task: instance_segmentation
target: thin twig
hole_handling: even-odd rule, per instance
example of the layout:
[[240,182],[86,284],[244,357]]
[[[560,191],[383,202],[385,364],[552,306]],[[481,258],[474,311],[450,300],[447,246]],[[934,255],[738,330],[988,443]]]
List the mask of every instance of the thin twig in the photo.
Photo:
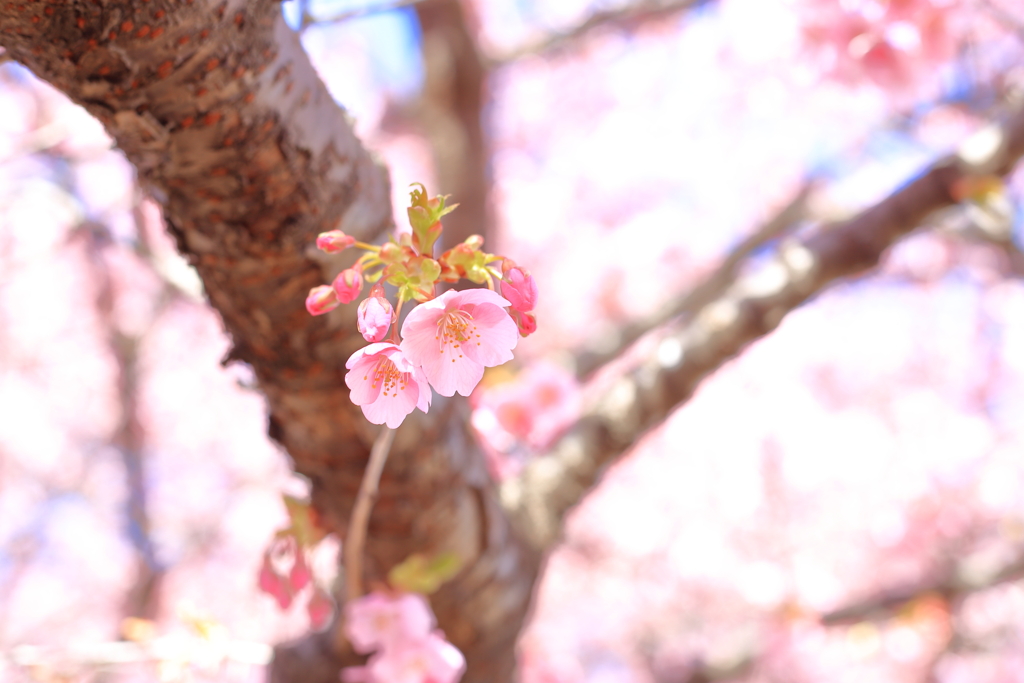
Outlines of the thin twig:
[[614,9],[595,12],[581,23],[567,30],[555,33],[538,40],[489,58],[488,66],[492,68],[499,67],[527,56],[545,53],[562,47],[589,34],[596,29],[611,25],[632,26],[645,21],[657,19],[704,4],[710,0],[643,0]]
[[986,572],[971,571],[972,557],[957,563],[934,579],[920,583],[890,589],[822,615],[821,622],[826,626],[853,623],[866,620],[887,618],[911,601],[930,595],[938,595],[950,602],[956,602],[973,593],[984,591],[1002,584],[1018,581],[1024,576],[1024,553],[1019,553],[1016,557],[998,568],[989,568]]
[[1006,28],[1018,34],[1018,37],[1024,39],[1024,20],[1013,15],[1003,8],[995,4],[990,0],[982,0],[979,4],[983,10],[990,14]]
[[651,317],[626,326],[619,333],[617,341],[612,348],[600,351],[584,351],[576,357],[577,375],[584,378],[620,354],[647,333],[681,316],[692,316],[720,296],[734,283],[736,274],[741,264],[754,252],[769,242],[783,235],[807,216],[807,202],[815,186],[814,180],[807,180],[790,202],[733,249],[716,269],[697,286],[682,298],[671,301]]
[[346,602],[350,602],[358,598],[363,594],[362,585],[362,556],[371,510],[377,495],[380,478],[396,431],[385,426],[374,443],[349,522],[347,534],[343,546],[346,595]]
[[326,19],[317,19],[307,12],[303,11],[301,24],[299,29],[300,33],[313,25],[323,25],[339,23],[349,20],[409,7],[425,0],[394,0],[390,2],[385,2],[365,6],[361,8],[345,11]]

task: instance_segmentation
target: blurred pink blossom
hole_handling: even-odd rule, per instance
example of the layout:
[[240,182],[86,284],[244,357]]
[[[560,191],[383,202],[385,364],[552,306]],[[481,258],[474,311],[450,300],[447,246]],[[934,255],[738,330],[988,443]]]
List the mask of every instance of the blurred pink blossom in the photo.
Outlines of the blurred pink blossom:
[[368,667],[373,683],[454,683],[458,681],[465,669],[465,660],[461,652],[444,638],[439,632],[434,632],[419,640],[402,641],[370,658]]
[[582,397],[580,386],[573,375],[562,367],[547,361],[541,361],[532,365],[510,381],[481,389],[474,394],[473,425],[488,443],[500,451],[511,451],[513,440],[526,444],[531,450],[545,449],[563,429],[574,422],[580,413]]
[[393,596],[378,592],[373,592],[345,605],[345,631],[356,652],[365,654],[401,642],[422,640],[428,637],[435,622],[433,614],[427,601],[421,594],[407,593]]

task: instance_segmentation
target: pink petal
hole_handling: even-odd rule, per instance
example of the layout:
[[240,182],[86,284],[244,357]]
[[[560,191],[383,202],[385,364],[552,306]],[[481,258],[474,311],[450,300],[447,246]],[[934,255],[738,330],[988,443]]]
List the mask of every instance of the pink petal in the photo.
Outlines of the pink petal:
[[376,401],[381,391],[381,385],[373,380],[378,360],[376,356],[368,356],[353,365],[345,377],[345,382],[350,390],[350,399],[356,405],[362,406]]
[[444,294],[452,294],[451,298],[451,305],[447,306],[447,310],[451,310],[455,308],[463,308],[471,304],[491,304],[501,307],[507,307],[511,305],[509,301],[496,293],[488,289],[477,288],[457,292],[449,291]]
[[427,356],[421,367],[431,386],[442,396],[452,396],[457,392],[464,396],[469,396],[482,378],[484,369],[484,365],[464,355],[459,357],[458,350],[446,345],[440,353],[434,348],[434,353]]
[[512,350],[517,344],[519,336],[516,324],[504,309],[488,304],[474,306],[471,313],[479,335],[474,343],[465,344],[466,354],[486,367],[492,367],[505,363],[513,358]]
[[288,577],[290,587],[293,592],[297,592],[309,584],[312,578],[312,574],[305,560],[303,549],[296,549],[295,560]]
[[397,428],[412,411],[416,406],[419,395],[418,388],[412,389],[407,387],[405,391],[399,390],[392,394],[381,392],[380,396],[374,401],[360,406],[365,417],[373,424],[384,424],[393,429]]
[[395,597],[377,592],[373,592],[346,604],[344,610],[344,630],[355,651],[364,654],[401,641],[420,640],[426,637],[435,623],[433,614],[426,600],[422,595],[407,593]]

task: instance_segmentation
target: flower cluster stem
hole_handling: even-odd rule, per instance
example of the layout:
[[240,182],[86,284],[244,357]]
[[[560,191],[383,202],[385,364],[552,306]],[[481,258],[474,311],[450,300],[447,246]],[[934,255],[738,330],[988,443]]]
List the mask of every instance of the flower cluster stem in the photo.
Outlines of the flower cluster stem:
[[346,602],[354,601],[363,595],[362,580],[362,558],[371,510],[377,495],[380,478],[394,438],[395,430],[383,427],[372,448],[349,523],[343,547],[343,554]]

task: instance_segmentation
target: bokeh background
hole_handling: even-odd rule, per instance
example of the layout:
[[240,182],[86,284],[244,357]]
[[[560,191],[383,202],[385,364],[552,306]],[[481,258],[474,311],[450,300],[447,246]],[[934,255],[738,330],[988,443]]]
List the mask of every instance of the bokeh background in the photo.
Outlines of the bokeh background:
[[[636,444],[570,518],[564,542],[549,560],[520,650],[523,683],[758,681],[1024,682],[1024,301],[1020,172],[984,196],[937,216],[890,252],[879,269],[822,294],[706,381],[694,398]],[[1012,0],[730,0],[628,4],[582,0],[464,0],[462,22],[484,68],[482,168],[489,246],[528,267],[540,284],[539,331],[520,345],[515,366],[490,375],[473,421],[490,444],[492,472],[502,478],[542,452],[559,425],[539,424],[529,411],[531,386],[553,378],[563,424],[586,391],[574,380],[575,359],[615,347],[622,327],[649,317],[702,282],[740,242],[810,187],[786,233],[799,234],[869,206],[1024,100],[1024,8]],[[310,627],[300,601],[285,613],[256,588],[258,569],[275,530],[288,523],[282,493],[302,496],[307,487],[266,437],[265,406],[245,365],[220,363],[229,343],[192,270],[175,254],[156,205],[135,186],[133,170],[93,118],[15,63],[0,64],[0,681],[258,681],[270,646]],[[281,5],[333,95],[353,115],[358,135],[390,167],[396,219],[401,226],[411,181],[438,192],[449,161],[438,150],[436,47],[451,38],[418,20],[429,4],[290,0]],[[329,585],[337,546],[328,541],[316,557],[320,582]],[[123,644],[159,643],[160,662],[135,661]],[[767,240],[742,267],[750,275],[779,237]]]

